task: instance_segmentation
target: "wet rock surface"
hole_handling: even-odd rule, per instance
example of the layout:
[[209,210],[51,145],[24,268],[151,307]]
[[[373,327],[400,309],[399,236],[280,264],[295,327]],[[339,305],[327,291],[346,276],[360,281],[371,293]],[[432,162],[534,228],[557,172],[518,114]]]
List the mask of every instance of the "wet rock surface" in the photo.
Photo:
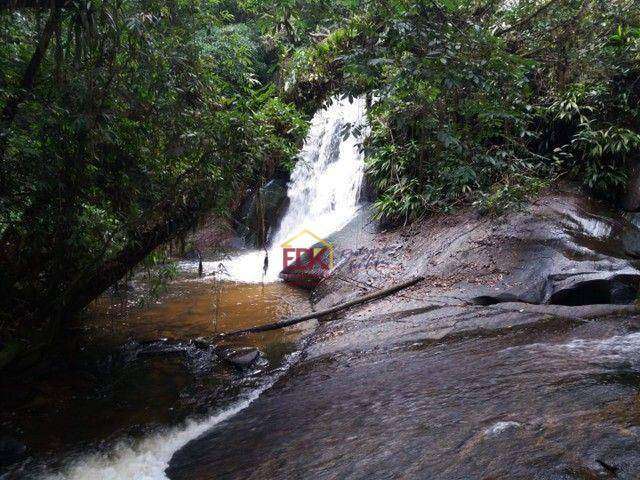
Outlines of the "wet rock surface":
[[231,349],[223,352],[223,358],[230,364],[240,369],[245,369],[250,367],[256,363],[262,354],[257,348],[250,348],[236,349]]
[[241,212],[241,218],[238,228],[238,232],[248,245],[260,246],[262,242],[266,240],[266,236],[270,228],[277,224],[283,209],[286,205],[287,195],[287,178],[275,178],[268,182],[246,201]]
[[321,323],[300,362],[278,383],[242,412],[187,445],[174,456],[166,473],[171,479],[412,478],[448,479],[492,478],[509,479],[636,479],[640,474],[640,316],[634,303],[638,288],[638,228],[628,218],[569,191],[546,196],[525,211],[498,219],[478,218],[471,213],[436,219],[404,230],[377,234],[375,241],[358,247],[315,291],[317,310],[420,274],[428,280],[398,294],[351,310],[341,318]]

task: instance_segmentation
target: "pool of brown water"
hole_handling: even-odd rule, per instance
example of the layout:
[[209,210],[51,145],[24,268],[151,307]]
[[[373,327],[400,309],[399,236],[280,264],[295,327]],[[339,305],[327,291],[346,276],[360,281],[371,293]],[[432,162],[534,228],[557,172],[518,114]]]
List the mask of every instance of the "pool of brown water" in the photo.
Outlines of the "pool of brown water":
[[[202,417],[231,403],[243,393],[257,386],[267,377],[282,366],[286,356],[296,350],[301,339],[314,326],[308,324],[293,328],[221,341],[215,336],[219,333],[271,322],[309,309],[306,294],[282,283],[266,284],[243,284],[184,278],[171,283],[160,299],[141,307],[126,297],[105,295],[92,306],[88,315],[71,327],[51,365],[44,366],[27,377],[0,380],[2,391],[11,393],[0,400],[0,426],[2,434],[18,441],[27,447],[28,459],[18,467],[14,466],[8,478],[21,478],[24,473],[39,470],[44,464],[49,470],[59,468],[70,458],[92,451],[108,450],[117,442],[142,438],[157,430],[180,424],[188,418]],[[246,347],[258,348],[262,356],[248,368],[241,368],[224,360],[224,351]]]
[[[206,279],[184,279],[174,283],[162,298],[143,308],[132,308],[112,297],[104,296],[92,307],[93,319],[81,325],[87,335],[115,344],[121,344],[132,339],[140,341],[152,341],[163,339],[174,341],[213,337],[217,334],[272,322],[283,317],[308,308],[307,294],[284,283],[256,284],[247,284],[231,282],[216,282]],[[269,332],[235,340],[233,344],[263,346],[272,342],[298,338],[299,330],[293,330]]]

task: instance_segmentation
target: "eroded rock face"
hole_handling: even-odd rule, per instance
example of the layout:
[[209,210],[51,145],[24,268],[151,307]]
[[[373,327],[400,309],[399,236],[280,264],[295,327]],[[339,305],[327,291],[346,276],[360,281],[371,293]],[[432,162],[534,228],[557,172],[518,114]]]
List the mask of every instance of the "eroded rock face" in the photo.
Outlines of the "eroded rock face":
[[[640,231],[632,218],[613,211],[601,204],[570,192],[549,195],[523,211],[506,215],[500,218],[479,218],[472,213],[430,219],[423,224],[403,231],[378,235],[375,243],[357,252],[341,267],[335,280],[326,280],[316,295],[321,305],[335,302],[338,297],[352,295],[355,288],[337,277],[346,277],[358,282],[383,286],[393,281],[420,274],[429,278],[420,289],[430,294],[445,293],[476,303],[487,304],[515,301],[531,303],[554,303],[570,305],[634,302],[640,281]],[[371,263],[370,253],[374,254],[376,262]],[[346,246],[336,245],[337,251]]]
[[355,479],[388,478],[460,480],[469,478],[570,480],[640,477],[640,316],[632,301],[637,290],[638,268],[636,253],[638,230],[627,218],[573,193],[560,193],[543,198],[526,211],[491,220],[469,214],[433,219],[405,230],[377,234],[374,242],[361,244],[315,292],[318,309],[376,289],[422,274],[428,280],[393,296],[353,309],[338,319],[320,324],[300,361],[287,376],[238,415],[183,448],[174,457],[167,472],[171,479],[207,479],[215,471],[216,478],[235,479],[344,478]]

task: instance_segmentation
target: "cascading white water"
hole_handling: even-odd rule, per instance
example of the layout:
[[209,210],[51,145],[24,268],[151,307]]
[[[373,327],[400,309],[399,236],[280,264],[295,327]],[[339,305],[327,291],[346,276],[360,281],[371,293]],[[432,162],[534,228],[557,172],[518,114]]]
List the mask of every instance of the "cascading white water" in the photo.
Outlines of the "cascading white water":
[[[337,99],[314,116],[308,137],[292,175],[288,190],[289,207],[271,241],[268,273],[263,276],[264,251],[253,251],[223,263],[229,279],[242,282],[275,281],[282,266],[282,244],[305,229],[322,238],[338,230],[351,220],[357,212],[364,165],[363,158],[358,146],[365,131],[365,99],[359,98],[351,102],[347,99]],[[119,444],[107,453],[90,454],[72,461],[60,472],[43,475],[48,480],[130,480],[166,480],[165,470],[173,454],[191,440],[246,408],[277,380],[295,360],[300,353],[294,353],[285,363],[285,367],[275,376],[231,406],[203,420],[189,422],[184,426],[164,431],[137,442]],[[203,265],[208,273],[218,271],[220,262],[208,262]],[[343,139],[343,129],[348,124],[362,129],[357,133],[351,132]]]
[[90,454],[70,462],[61,472],[44,474],[41,480],[168,480],[165,471],[174,453],[186,444],[208,430],[230,418],[246,408],[277,381],[299,357],[299,353],[293,353],[286,359],[283,367],[278,373],[254,390],[249,392],[234,404],[200,421],[191,420],[184,427],[177,427],[151,436],[138,442],[117,444],[110,452]]
[[366,106],[363,98],[354,99],[352,104],[345,98],[335,102],[327,108],[320,111],[314,116],[309,134],[302,151],[301,157],[292,174],[288,192],[290,205],[272,241],[273,246],[279,246],[301,230],[307,228],[320,237],[324,237],[344,226],[356,213],[363,176],[363,156],[358,146],[362,136],[350,132],[347,138],[342,137],[343,127],[347,124],[354,126],[363,125]]
[[[293,171],[288,188],[289,206],[276,232],[271,237],[268,253],[269,267],[265,275],[263,271],[265,252],[256,250],[222,263],[225,273],[221,278],[242,282],[276,281],[282,268],[282,244],[305,229],[321,239],[340,229],[354,217],[358,210],[359,194],[363,180],[364,160],[359,146],[366,131],[366,103],[363,97],[350,100],[346,98],[335,99],[331,104],[317,112],[312,120],[310,130],[299,159]],[[219,262],[207,262],[204,266],[208,273],[218,272]],[[314,243],[313,238],[308,238],[307,244],[299,243],[295,247],[307,247]],[[346,125],[359,128],[350,128],[347,137],[342,136]]]

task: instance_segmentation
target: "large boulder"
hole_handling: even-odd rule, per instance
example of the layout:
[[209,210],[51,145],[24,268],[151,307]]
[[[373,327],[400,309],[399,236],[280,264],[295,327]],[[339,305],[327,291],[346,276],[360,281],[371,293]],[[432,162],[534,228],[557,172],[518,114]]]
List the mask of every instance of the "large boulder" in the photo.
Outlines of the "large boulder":
[[422,288],[432,294],[445,291],[469,302],[485,305],[516,301],[529,303],[570,305],[631,303],[636,299],[640,277],[640,231],[635,214],[622,214],[601,203],[580,195],[567,187],[564,191],[549,194],[523,210],[507,214],[500,218],[482,217],[472,212],[432,218],[418,225],[377,236],[376,240],[351,257],[329,281],[323,283],[315,295],[327,305],[360,292],[369,284],[382,285],[419,275],[428,277]]
[[238,228],[238,233],[248,246],[258,247],[262,246],[266,240],[271,229],[278,224],[287,203],[287,180],[278,178],[271,180],[247,199],[241,210],[241,219]]

